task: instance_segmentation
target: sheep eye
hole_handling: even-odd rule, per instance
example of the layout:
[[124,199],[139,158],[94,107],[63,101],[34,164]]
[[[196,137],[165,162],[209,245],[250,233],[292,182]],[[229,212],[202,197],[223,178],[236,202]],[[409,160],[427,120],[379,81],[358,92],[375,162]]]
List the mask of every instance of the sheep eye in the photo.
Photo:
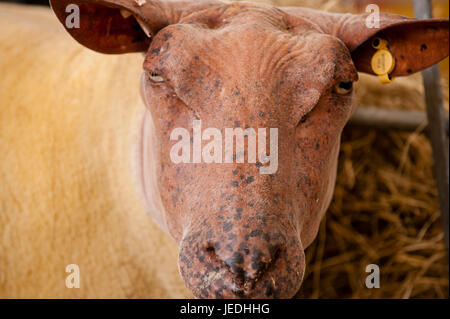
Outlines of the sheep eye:
[[164,78],[159,74],[153,71],[149,71],[148,74],[149,79],[154,83],[160,83],[164,82]]
[[352,81],[348,81],[346,82],[341,82],[335,85],[334,90],[334,92],[341,95],[345,95],[351,93],[353,90],[353,83]]

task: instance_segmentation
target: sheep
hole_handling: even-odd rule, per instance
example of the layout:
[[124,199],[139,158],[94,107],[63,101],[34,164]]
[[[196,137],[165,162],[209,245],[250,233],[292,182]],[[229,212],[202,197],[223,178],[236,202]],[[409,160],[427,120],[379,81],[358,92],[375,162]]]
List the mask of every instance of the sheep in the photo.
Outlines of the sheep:
[[[2,155],[0,200],[2,213],[0,222],[1,242],[0,267],[5,270],[0,275],[0,297],[112,297],[117,298],[150,297],[184,297],[192,295],[185,288],[176,268],[176,247],[146,215],[140,197],[135,194],[134,187],[137,171],[128,156],[139,147],[134,143],[144,107],[137,93],[141,57],[137,55],[105,58],[75,44],[56,25],[54,17],[45,9],[24,9],[14,6],[3,6],[0,18],[2,29],[1,74],[9,74],[2,79],[0,151]],[[69,289],[65,286],[66,266],[73,263],[80,265],[83,289]],[[401,81],[395,86],[402,89],[409,83],[416,82],[417,78]],[[30,39],[25,43],[15,46],[17,39]],[[65,72],[47,72],[53,68]],[[16,14],[24,18],[17,22]],[[114,81],[119,75],[121,81]]]

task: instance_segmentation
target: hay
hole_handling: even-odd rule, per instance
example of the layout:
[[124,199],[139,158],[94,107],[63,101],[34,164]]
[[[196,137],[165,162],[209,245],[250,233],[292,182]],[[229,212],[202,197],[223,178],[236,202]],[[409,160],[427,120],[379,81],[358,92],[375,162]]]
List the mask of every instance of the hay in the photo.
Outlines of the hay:
[[[413,133],[390,131],[383,132],[351,127],[347,127],[343,134],[337,182],[333,203],[321,225],[317,240],[306,250],[307,266],[303,287],[296,297],[305,298],[449,298],[449,274],[440,216],[437,192],[434,178],[431,146],[426,136],[420,131]],[[357,92],[358,104],[393,109],[425,109],[422,85],[420,75],[399,79],[392,84],[382,86],[375,77],[362,75]],[[267,2],[278,5],[299,5],[337,12],[349,11],[349,1],[273,0]],[[377,264],[380,268],[381,280],[379,289],[369,289],[365,287],[366,266],[370,264]],[[448,112],[448,81],[443,79],[443,90]]]

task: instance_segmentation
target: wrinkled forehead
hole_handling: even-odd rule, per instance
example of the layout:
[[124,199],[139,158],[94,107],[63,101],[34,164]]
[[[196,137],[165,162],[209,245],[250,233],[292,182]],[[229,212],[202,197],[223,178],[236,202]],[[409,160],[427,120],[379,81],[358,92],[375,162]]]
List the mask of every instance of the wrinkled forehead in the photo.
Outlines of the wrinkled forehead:
[[354,80],[356,73],[349,51],[339,39],[323,33],[313,24],[307,21],[296,24],[295,30],[290,30],[285,14],[277,8],[257,5],[218,7],[183,19],[178,24],[166,27],[154,39],[145,62],[145,67],[163,74],[165,78],[179,94],[188,98],[201,95],[201,92],[210,91],[208,97],[223,100],[224,90],[231,96],[235,95],[247,101],[263,93],[266,98],[273,99],[271,92],[279,92],[283,90],[298,90],[305,86],[321,91],[332,85],[334,81]]

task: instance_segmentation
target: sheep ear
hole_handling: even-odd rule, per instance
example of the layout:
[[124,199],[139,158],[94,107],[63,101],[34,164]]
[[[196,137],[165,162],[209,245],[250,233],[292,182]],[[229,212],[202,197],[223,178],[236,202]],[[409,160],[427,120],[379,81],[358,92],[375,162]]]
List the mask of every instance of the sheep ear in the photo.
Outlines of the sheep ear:
[[343,30],[341,36],[344,42],[350,42],[352,55],[355,65],[359,71],[372,74],[374,73],[371,66],[371,60],[377,50],[374,44],[379,38],[387,41],[388,47],[395,59],[395,67],[390,75],[395,76],[403,76],[418,72],[431,66],[441,61],[449,55],[449,21],[444,19],[417,20],[413,19],[401,20],[394,19],[385,16],[385,26],[374,32],[373,29],[364,28],[359,31],[355,30],[356,36],[360,41],[353,43],[350,39],[355,36]]
[[176,23],[183,14],[223,4],[218,0],[199,0],[195,1],[175,0],[168,1],[158,0],[50,0],[53,11],[69,33],[81,44],[93,50],[103,53],[111,54],[147,51],[153,37],[159,31],[168,25]]
[[51,6],[60,21],[73,38],[83,45],[93,50],[103,53],[111,54],[146,51],[151,41],[144,30],[147,29],[147,33],[151,36],[150,29],[145,23],[145,18],[138,9],[137,3],[133,1],[107,0],[77,0],[73,1],[59,0],[51,0]]
[[449,19],[418,20],[397,15],[381,13],[378,27],[370,28],[367,23],[369,15],[340,14],[328,13],[309,9],[291,8],[284,9],[289,15],[290,24],[295,26],[305,20],[309,21],[316,25],[318,30],[336,37],[344,42],[352,54],[353,59],[358,71],[373,74],[371,63],[372,58],[377,51],[372,44],[377,37],[386,40],[390,50],[394,57],[396,62],[391,75],[396,76],[408,75],[422,70],[439,62],[449,55]]

